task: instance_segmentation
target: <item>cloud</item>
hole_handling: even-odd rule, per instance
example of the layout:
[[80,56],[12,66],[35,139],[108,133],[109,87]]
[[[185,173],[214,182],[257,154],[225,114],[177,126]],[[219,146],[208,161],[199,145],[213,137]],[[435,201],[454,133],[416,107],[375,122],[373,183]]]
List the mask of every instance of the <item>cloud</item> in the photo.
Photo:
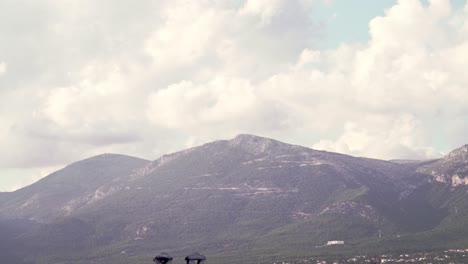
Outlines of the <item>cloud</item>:
[[425,137],[425,132],[420,121],[413,116],[409,115],[404,115],[394,118],[382,116],[371,117],[367,117],[357,122],[347,122],[344,126],[343,132],[336,141],[322,140],[313,146],[314,148],[360,156],[364,153],[370,157],[397,157],[400,159],[424,159],[437,157],[441,154],[432,148],[426,146],[427,139]]
[[[177,105],[178,99],[168,96],[180,92],[203,92],[219,103],[214,108],[196,109],[202,105],[186,99],[197,116],[191,128],[222,123],[222,114],[230,114],[231,125],[218,126],[227,129],[233,134],[249,128],[252,119],[241,121],[241,113],[247,109],[254,113],[252,102],[240,97],[252,94],[253,82],[289,66],[289,58],[316,40],[317,25],[306,15],[307,10],[298,9],[299,1],[282,1],[277,8],[279,13],[271,15],[271,25],[258,26],[261,14],[245,14],[241,12],[247,3],[228,3],[224,1],[140,1],[137,5],[122,1],[62,1],[52,0],[36,3],[9,1],[0,2],[0,57],[8,62],[8,75],[4,74],[0,80],[0,107],[2,146],[9,146],[0,155],[2,168],[38,168],[64,164],[101,152],[120,152],[154,159],[164,153],[184,148],[189,138],[194,138],[191,143],[211,139],[220,132],[214,132],[204,137],[187,133],[186,126],[164,122],[171,113],[171,105],[160,109],[151,102],[167,98]],[[194,91],[175,89],[184,80],[189,80]],[[271,120],[258,123],[257,127],[275,125]],[[260,112],[264,115],[276,113],[274,107]],[[296,16],[288,15],[284,10],[292,10]],[[229,90],[223,91],[223,85],[232,86]],[[42,150],[52,153],[45,156]],[[242,123],[241,128],[232,128]]]
[[149,97],[149,105],[148,118],[159,125],[177,129],[182,128],[192,129],[201,126],[209,126],[213,124],[228,122],[228,123],[240,121],[244,117],[246,112],[252,112],[256,110],[256,99],[251,85],[248,81],[240,80],[230,80],[216,79],[209,83],[202,86],[186,81],[171,85],[165,89],[158,90]]
[[304,11],[311,7],[312,1],[298,1],[276,0],[247,0],[242,8],[241,7],[240,13],[243,15],[251,15],[256,17],[260,20],[258,26],[263,27],[273,23],[275,19],[282,18],[280,17],[290,19],[294,15],[305,15]]
[[49,0],[39,3],[5,0],[0,2],[0,119],[0,146],[0,171],[42,171],[46,168],[60,166],[101,152],[117,152],[153,159],[163,154],[221,138],[229,138],[238,133],[250,133],[273,137],[284,141],[362,156],[381,158],[430,158],[465,143],[468,126],[468,78],[465,72],[468,60],[468,8],[455,11],[448,0],[433,0],[426,4],[416,0],[399,1],[382,16],[369,21],[369,41],[365,43],[344,44],[335,49],[318,49],[325,28],[312,17],[313,0],[240,1],[205,0],[201,1],[141,1],[131,4],[127,1],[69,1]]

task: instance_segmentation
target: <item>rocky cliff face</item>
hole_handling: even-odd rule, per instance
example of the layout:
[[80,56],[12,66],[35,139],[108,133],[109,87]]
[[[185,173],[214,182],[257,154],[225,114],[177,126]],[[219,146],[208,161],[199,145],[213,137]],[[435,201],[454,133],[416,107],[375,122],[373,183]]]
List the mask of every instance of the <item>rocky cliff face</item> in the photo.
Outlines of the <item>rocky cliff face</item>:
[[450,185],[453,187],[464,186],[468,186],[468,145],[464,145],[464,146],[454,150],[445,157],[439,160],[433,162],[418,169],[418,172],[420,172],[432,175],[433,181]]

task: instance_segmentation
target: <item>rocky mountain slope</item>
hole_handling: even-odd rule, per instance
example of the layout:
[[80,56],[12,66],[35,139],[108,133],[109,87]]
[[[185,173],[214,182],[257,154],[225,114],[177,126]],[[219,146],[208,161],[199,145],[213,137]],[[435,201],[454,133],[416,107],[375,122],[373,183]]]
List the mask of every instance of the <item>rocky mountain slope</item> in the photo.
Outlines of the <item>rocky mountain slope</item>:
[[221,256],[235,252],[272,255],[284,248],[299,249],[309,252],[329,240],[359,241],[377,238],[381,232],[390,240],[398,235],[410,236],[420,233],[460,228],[460,223],[468,222],[465,216],[467,196],[466,186],[458,183],[467,177],[466,146],[454,151],[442,159],[428,162],[406,162],[402,163],[354,157],[287,144],[271,139],[248,135],[240,135],[233,139],[217,141],[162,157],[152,162],[122,155],[101,155],[71,165],[30,186],[4,196],[0,208],[0,218],[15,221],[26,219],[35,222],[33,230],[20,229],[9,236],[25,245],[23,249],[17,249],[17,257],[24,250],[47,263],[88,263],[92,260],[100,263],[136,261],[140,258],[144,259],[162,249],[174,252],[197,249]]
[[456,187],[461,185],[468,186],[468,144],[462,147],[452,151],[445,157],[441,159],[419,168],[418,171],[423,173],[432,175],[434,180],[438,182],[445,183],[452,185],[452,187]]
[[58,217],[64,217],[71,214],[73,210],[89,205],[103,198],[113,190],[102,190],[103,186],[114,185],[121,181],[126,181],[138,169],[149,163],[149,161],[122,155],[104,154],[95,157],[74,163],[59,171],[55,172],[34,184],[21,189],[8,195],[7,197],[3,197],[4,203],[1,208],[0,215],[9,218],[21,218],[33,220],[40,222],[49,222]]

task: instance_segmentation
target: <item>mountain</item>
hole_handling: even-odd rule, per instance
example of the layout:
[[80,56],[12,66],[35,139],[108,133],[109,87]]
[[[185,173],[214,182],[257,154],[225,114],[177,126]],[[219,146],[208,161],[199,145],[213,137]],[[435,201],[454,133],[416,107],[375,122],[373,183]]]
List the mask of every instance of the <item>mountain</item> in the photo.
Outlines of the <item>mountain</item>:
[[[106,154],[75,163],[26,188],[4,195],[4,202],[0,206],[0,218],[15,222],[25,218],[33,222],[31,230],[22,229],[9,237],[25,246],[14,253],[17,258],[27,251],[30,255],[21,259],[43,263],[141,263],[145,263],[161,250],[182,254],[196,250],[208,253],[219,263],[226,262],[226,257],[234,254],[243,255],[244,259],[237,257],[239,263],[260,256],[256,263],[283,256],[309,256],[329,249],[315,248],[331,240],[346,240],[347,246],[343,250],[365,250],[376,247],[398,249],[398,241],[403,239],[414,248],[426,248],[419,238],[426,237],[427,247],[441,247],[451,238],[456,245],[468,245],[464,239],[463,224],[468,223],[467,188],[464,184],[453,184],[454,174],[462,181],[466,176],[466,146],[452,152],[442,159],[422,162],[396,162],[356,157],[306,148],[252,135],[240,135],[230,140],[220,140],[172,154],[165,155],[152,162],[127,156]],[[378,233],[385,235],[378,239]]]
[[126,181],[138,169],[150,162],[145,160],[128,156],[109,154],[104,154],[72,164],[59,171],[55,172],[36,183],[9,194],[3,198],[3,205],[0,211],[0,217],[9,218],[23,218],[41,222],[48,222],[56,218],[69,215],[72,211],[91,204],[97,201],[112,192],[112,189],[102,190],[107,186],[112,186],[122,181]]
[[36,226],[31,221],[18,219],[14,220],[6,220],[0,219],[0,258],[2,263],[18,263],[27,264],[34,263],[31,261],[26,261],[22,259],[21,253],[25,253],[18,249],[22,248],[21,241],[17,239],[19,235],[29,232],[33,231]]
[[456,187],[460,185],[468,185],[468,144],[451,152],[445,157],[441,159],[431,163],[418,169],[418,171],[428,174],[432,175],[434,180],[438,182],[445,183],[452,185],[452,187]]

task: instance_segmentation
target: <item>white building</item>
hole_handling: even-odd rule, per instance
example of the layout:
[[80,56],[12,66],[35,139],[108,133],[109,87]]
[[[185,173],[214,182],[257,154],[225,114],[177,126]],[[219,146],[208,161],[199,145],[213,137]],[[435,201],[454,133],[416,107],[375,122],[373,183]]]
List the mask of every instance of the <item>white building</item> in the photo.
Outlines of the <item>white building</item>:
[[335,245],[344,245],[344,241],[328,241],[326,245],[328,246]]

